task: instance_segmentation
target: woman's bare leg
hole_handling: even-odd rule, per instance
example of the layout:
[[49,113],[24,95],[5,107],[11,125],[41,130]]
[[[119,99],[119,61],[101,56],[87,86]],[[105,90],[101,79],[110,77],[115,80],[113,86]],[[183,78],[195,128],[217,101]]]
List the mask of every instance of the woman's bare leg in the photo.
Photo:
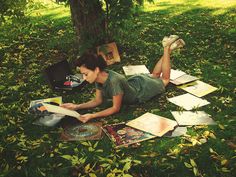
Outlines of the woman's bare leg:
[[153,77],[160,77],[161,73],[162,73],[162,74],[161,78],[165,86],[169,83],[170,79],[170,72],[171,68],[170,59],[171,49],[170,51],[170,46],[166,46],[164,49],[164,53],[162,57],[160,59],[155,66],[152,75],[153,73]]

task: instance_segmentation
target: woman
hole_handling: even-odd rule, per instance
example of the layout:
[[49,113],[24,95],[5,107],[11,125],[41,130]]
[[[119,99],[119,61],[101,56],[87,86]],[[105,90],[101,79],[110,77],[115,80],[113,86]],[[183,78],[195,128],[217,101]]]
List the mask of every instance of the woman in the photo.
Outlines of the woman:
[[104,99],[112,99],[113,104],[111,107],[99,112],[86,114],[82,115],[79,120],[85,123],[91,119],[99,117],[103,117],[111,115],[115,113],[119,112],[120,108],[123,103],[130,104],[136,103],[140,103],[148,100],[155,96],[164,92],[166,87],[170,80],[170,72],[171,68],[170,59],[170,55],[172,51],[185,45],[184,41],[180,39],[176,35],[172,35],[169,37],[165,37],[162,42],[164,47],[164,53],[160,60],[157,62],[151,75],[146,75],[142,74],[133,76],[127,79],[122,75],[113,71],[109,70],[105,70],[106,66],[106,63],[102,57],[90,54],[86,54],[82,56],[76,61],[76,65],[79,69],[83,76],[86,81],[90,83],[95,83],[96,91],[95,98],[88,102],[79,104],[67,103],[60,105],[63,107],[74,110],[90,108],[94,108],[102,103]]

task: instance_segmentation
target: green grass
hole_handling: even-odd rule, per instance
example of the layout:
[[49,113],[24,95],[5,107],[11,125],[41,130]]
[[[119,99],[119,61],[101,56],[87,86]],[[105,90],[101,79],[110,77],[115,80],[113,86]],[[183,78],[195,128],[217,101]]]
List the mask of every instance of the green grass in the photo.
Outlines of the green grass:
[[[128,64],[146,64],[150,70],[162,52],[161,41],[164,35],[179,34],[186,42],[186,47],[182,50],[173,54],[173,68],[178,68],[198,77],[203,81],[207,82],[220,89],[204,98],[212,103],[199,109],[211,114],[218,125],[214,126],[197,126],[188,128],[188,137],[166,138],[158,138],[153,140],[142,142],[140,147],[135,148],[131,147],[115,150],[109,140],[105,135],[101,141],[79,142],[59,142],[61,127],[48,128],[32,125],[34,119],[28,112],[28,107],[31,100],[62,95],[64,102],[81,102],[90,99],[93,91],[93,86],[86,86],[82,93],[71,95],[51,91],[47,85],[42,74],[43,69],[52,63],[65,59],[71,62],[79,53],[78,47],[69,14],[69,9],[63,6],[48,4],[28,12],[28,17],[19,23],[9,24],[0,27],[0,119],[0,133],[1,137],[0,152],[0,176],[83,176],[90,176],[92,172],[98,176],[105,176],[112,173],[116,176],[122,172],[135,176],[194,176],[193,169],[197,170],[199,176],[233,176],[236,172],[236,133],[235,129],[236,123],[235,98],[236,88],[235,67],[236,69],[235,55],[236,47],[235,43],[236,5],[235,1],[206,1],[200,0],[196,1],[184,0],[172,1],[160,0],[152,4],[146,4],[142,12],[137,13],[133,19],[126,21],[124,27],[116,31],[118,35],[113,35],[120,51],[122,62],[111,66],[111,68],[123,74],[122,66]],[[174,105],[168,102],[165,98],[185,93],[170,84],[165,94],[144,104],[122,107],[121,112],[113,116],[100,119],[105,123],[112,123],[130,120],[148,111],[160,115],[168,117],[173,119],[169,111],[179,109]],[[207,139],[206,143],[195,144],[194,140]],[[104,109],[105,105],[95,110]]]

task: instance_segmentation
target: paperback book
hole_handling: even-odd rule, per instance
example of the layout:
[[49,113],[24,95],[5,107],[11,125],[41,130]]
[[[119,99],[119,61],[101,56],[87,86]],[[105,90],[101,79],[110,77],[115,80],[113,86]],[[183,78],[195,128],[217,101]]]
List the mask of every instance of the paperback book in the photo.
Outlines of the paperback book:
[[111,140],[114,144],[115,148],[118,148],[141,142],[147,140],[157,137],[155,135],[139,130],[126,125],[123,121],[122,123],[120,123],[108,125],[103,126],[102,128],[105,133]]

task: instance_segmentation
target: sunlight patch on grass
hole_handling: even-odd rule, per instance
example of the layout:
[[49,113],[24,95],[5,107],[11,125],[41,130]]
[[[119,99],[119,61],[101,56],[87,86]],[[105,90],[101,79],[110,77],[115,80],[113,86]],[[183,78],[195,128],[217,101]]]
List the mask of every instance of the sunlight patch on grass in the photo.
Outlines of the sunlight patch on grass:
[[185,10],[186,10],[190,8],[197,7],[213,8],[217,8],[221,9],[221,10],[214,12],[217,14],[226,12],[222,9],[232,8],[234,5],[236,8],[236,1],[234,0],[154,0],[154,3],[151,3],[145,2],[144,7],[144,11],[148,12],[153,11],[159,10],[163,10],[171,8],[180,6],[183,11],[183,6]]
[[35,17],[41,17],[39,16],[44,17],[42,16],[47,17],[47,16],[53,19],[58,19],[68,17],[70,16],[70,12],[69,7],[65,7],[64,5],[59,5],[51,1],[49,2],[50,1],[46,1],[42,4],[46,7],[44,9],[43,7],[37,10],[32,11],[32,13],[30,13],[30,16]]

